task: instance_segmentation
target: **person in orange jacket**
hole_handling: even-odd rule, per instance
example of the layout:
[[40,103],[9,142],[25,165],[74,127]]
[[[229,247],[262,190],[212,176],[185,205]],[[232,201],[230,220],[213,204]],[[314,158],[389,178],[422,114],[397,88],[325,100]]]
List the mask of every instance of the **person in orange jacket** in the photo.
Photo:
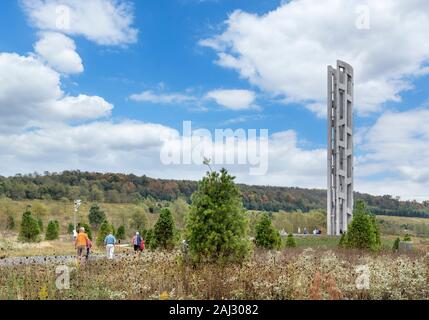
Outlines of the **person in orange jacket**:
[[89,241],[89,239],[87,233],[85,233],[85,231],[84,227],[79,228],[79,232],[76,238],[75,244],[75,248],[77,251],[77,259],[81,259],[85,251],[86,254],[87,245],[87,241]]

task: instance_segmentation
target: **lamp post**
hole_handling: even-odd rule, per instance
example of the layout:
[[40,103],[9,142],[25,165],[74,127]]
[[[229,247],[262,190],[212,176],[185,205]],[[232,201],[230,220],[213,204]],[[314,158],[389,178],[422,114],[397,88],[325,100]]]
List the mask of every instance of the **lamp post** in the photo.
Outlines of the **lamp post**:
[[81,204],[81,200],[79,199],[78,199],[74,201],[74,226],[73,235],[75,239],[77,236],[77,227],[76,216],[78,211]]

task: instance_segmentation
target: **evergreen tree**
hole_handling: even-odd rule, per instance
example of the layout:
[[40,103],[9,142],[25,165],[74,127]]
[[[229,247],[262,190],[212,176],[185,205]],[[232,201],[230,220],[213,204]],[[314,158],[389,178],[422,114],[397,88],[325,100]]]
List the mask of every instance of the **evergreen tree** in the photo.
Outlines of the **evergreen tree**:
[[286,247],[291,248],[295,247],[297,246],[295,238],[294,238],[292,233],[289,233],[286,240]]
[[367,210],[364,201],[358,200],[356,204],[354,212],[352,221],[349,226],[346,238],[347,247],[353,248],[364,249],[377,250],[381,248],[380,232],[375,217]]
[[40,235],[40,230],[38,222],[32,215],[31,212],[27,211],[23,213],[20,232],[19,236],[20,240],[28,242],[36,242],[40,240],[39,233]]
[[69,223],[67,229],[67,234],[72,234],[74,229],[74,225],[71,223]]
[[101,225],[98,232],[96,243],[99,246],[103,246],[105,238],[108,234],[113,233],[112,229],[111,224],[110,225],[106,219]]
[[272,222],[268,214],[264,213],[260,219],[260,220],[256,226],[256,239],[255,237],[256,246],[261,247],[268,249],[274,249],[279,248],[281,243],[281,239],[279,234],[272,225]]
[[406,234],[404,237],[403,241],[411,241],[411,238],[409,234]]
[[172,248],[174,244],[174,223],[172,215],[168,208],[162,208],[160,214],[160,216],[154,227],[153,232],[153,240],[156,244],[156,246],[165,249]]
[[46,240],[55,240],[59,238],[59,225],[58,221],[50,221],[48,224],[46,232],[46,237],[45,235]]
[[98,229],[101,224],[106,220],[106,216],[104,211],[101,210],[99,205],[97,204],[93,204],[90,209],[89,213],[88,218],[90,224],[94,229]]
[[189,247],[189,251],[194,261],[226,262],[227,261],[242,261],[249,255],[250,244],[247,235],[248,224],[243,206],[241,194],[234,182],[235,177],[229,175],[226,169],[222,169],[220,173],[216,172],[209,172],[199,183],[197,191],[191,197],[192,204],[187,221],[186,234]]
[[118,227],[116,234],[116,238],[122,240],[126,239],[125,238],[125,229],[124,225],[122,225]]

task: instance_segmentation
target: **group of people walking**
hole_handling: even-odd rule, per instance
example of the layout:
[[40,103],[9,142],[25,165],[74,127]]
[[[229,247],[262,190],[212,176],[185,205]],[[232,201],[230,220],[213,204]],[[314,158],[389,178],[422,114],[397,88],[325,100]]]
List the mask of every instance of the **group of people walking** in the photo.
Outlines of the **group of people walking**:
[[[85,232],[85,228],[81,227],[76,237],[75,244],[75,248],[77,251],[77,259],[81,261],[84,257],[88,261],[92,246],[92,242],[89,238],[87,233]],[[115,237],[111,232],[104,238],[104,243],[106,250],[106,255],[108,259],[112,260],[114,257],[115,245],[118,243]],[[143,251],[145,247],[144,241],[139,232],[136,232],[131,241],[135,252],[139,253]]]

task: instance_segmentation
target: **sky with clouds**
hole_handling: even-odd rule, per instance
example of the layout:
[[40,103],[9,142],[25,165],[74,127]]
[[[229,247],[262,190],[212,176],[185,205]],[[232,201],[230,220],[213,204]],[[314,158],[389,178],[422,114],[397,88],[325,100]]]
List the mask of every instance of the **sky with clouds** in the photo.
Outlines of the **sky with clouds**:
[[182,144],[182,121],[192,121],[192,129],[268,129],[268,172],[263,175],[250,175],[247,165],[227,165],[240,183],[324,188],[326,184],[326,68],[340,59],[349,62],[355,68],[355,190],[375,194],[388,194],[406,199],[429,200],[429,7],[426,0],[341,1],[337,0],[156,0],[11,0],[0,2],[0,175],[77,169],[93,171],[135,173],[162,178],[199,179],[207,169],[202,164],[166,165],[159,160],[162,146]]

